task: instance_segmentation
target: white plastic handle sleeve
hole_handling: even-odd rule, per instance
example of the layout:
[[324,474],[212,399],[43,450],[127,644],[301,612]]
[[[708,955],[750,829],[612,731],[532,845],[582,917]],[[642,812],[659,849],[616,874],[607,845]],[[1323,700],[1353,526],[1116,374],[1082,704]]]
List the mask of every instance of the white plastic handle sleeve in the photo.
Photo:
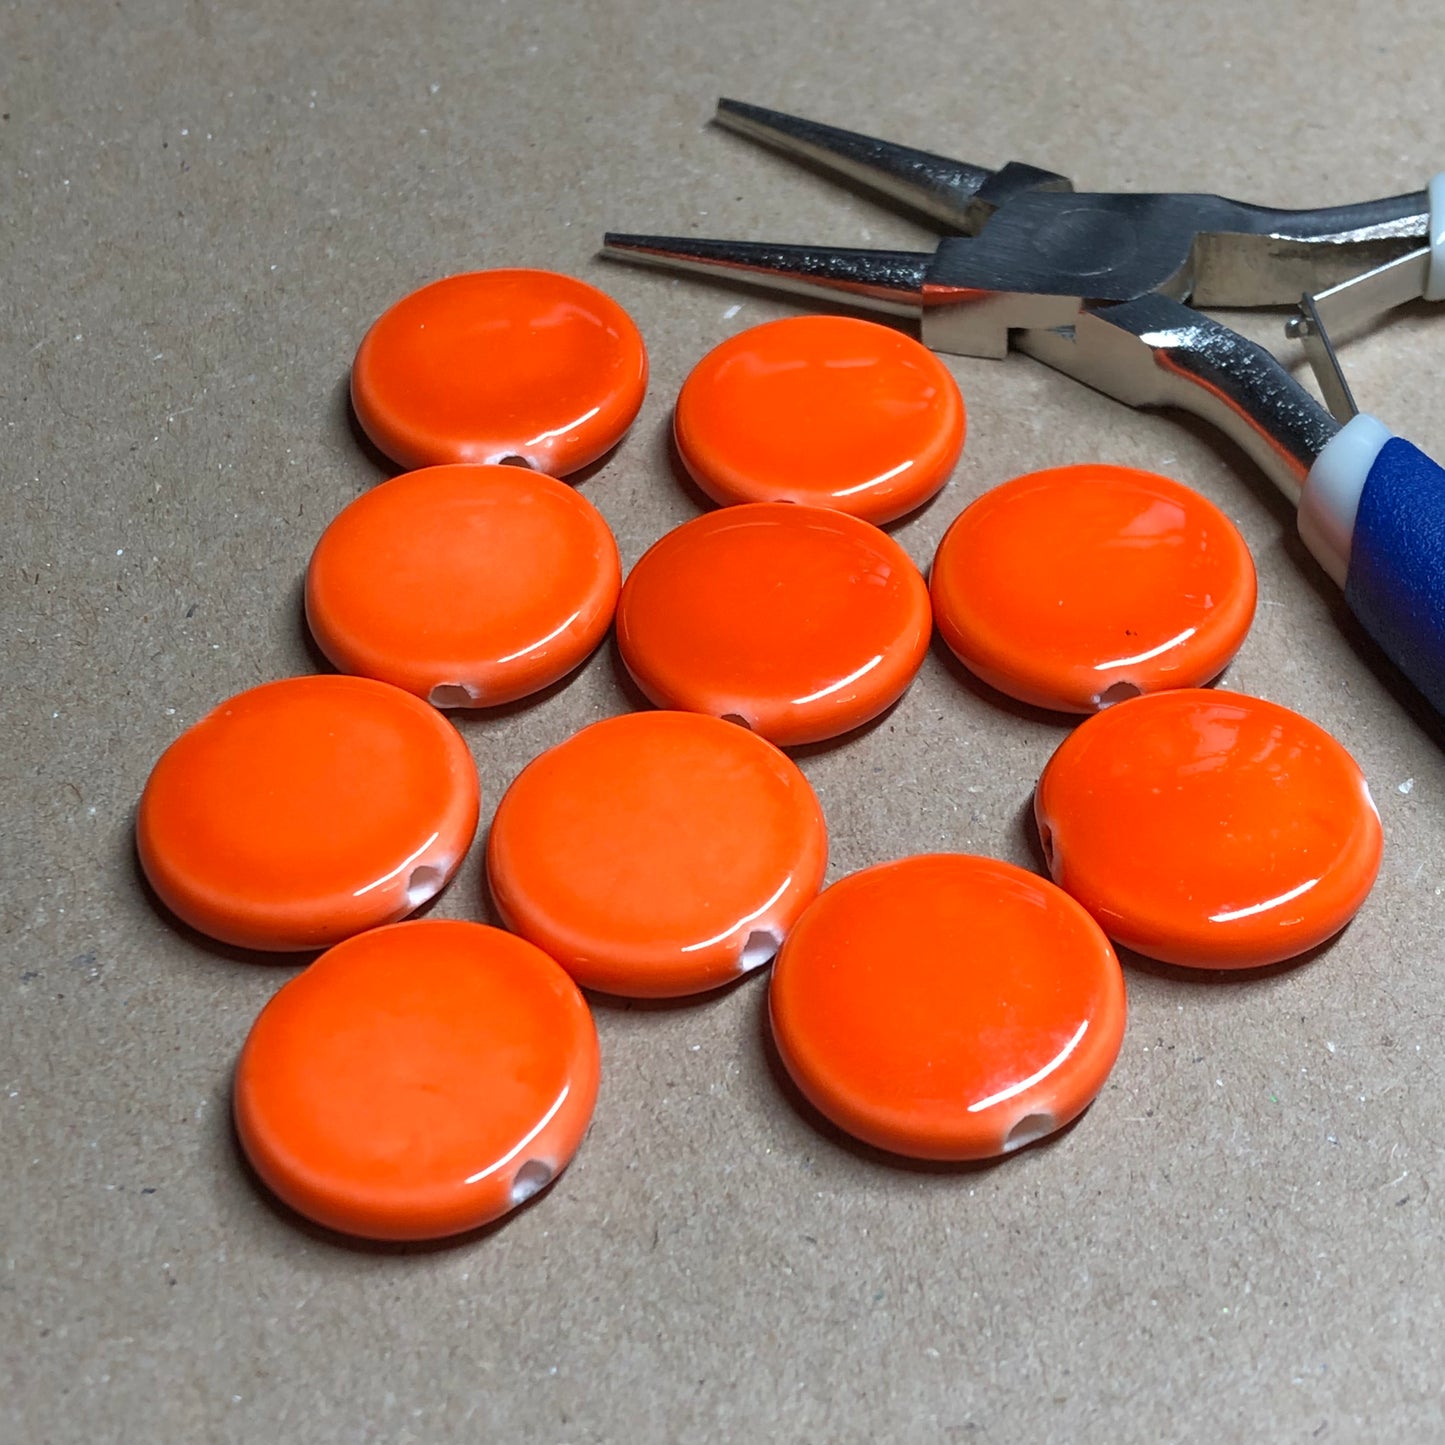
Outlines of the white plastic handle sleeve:
[[1344,425],[1319,454],[1306,479],[1300,496],[1297,523],[1302,539],[1333,580],[1342,588],[1346,585],[1353,536],[1360,498],[1371,470],[1383,446],[1394,434],[1374,417],[1361,412]]
[[1445,300],[1445,171],[1433,177],[1428,187],[1429,207],[1429,223],[1428,240],[1431,256],[1424,292],[1424,299],[1431,301]]

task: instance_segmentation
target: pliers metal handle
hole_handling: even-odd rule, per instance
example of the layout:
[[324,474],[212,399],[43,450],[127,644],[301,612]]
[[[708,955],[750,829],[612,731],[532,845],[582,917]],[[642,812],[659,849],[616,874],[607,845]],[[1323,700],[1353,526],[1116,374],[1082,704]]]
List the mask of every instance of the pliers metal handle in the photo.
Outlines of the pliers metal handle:
[[[923,341],[939,351],[1001,357],[1011,346],[1134,407],[1176,406],[1203,416],[1235,439],[1299,508],[1300,532],[1374,639],[1441,713],[1445,713],[1445,471],[1367,414],[1338,420],[1298,384],[1270,352],[1193,308],[1292,305],[1364,290],[1379,305],[1404,299],[1412,287],[1430,299],[1445,299],[1445,176],[1420,192],[1340,207],[1295,211],[1255,206],[1213,195],[1077,193],[1063,176],[1017,162],[992,170],[734,101],[722,100],[718,122],[921,211],[953,232],[931,254],[609,233],[603,253],[621,259],[713,273],[919,319]],[[1362,289],[1360,273],[1389,279]]]

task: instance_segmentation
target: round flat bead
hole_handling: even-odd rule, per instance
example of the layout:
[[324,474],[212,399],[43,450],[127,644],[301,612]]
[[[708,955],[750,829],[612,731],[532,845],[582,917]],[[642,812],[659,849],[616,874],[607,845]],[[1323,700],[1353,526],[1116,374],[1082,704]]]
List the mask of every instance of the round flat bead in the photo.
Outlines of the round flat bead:
[[377,930],[339,944],[284,986],[259,1015],[241,1052],[234,1083],[234,1115],[242,1148],[262,1181],[295,1211],[329,1228],[372,1239],[422,1240],[455,1234],[492,1222],[547,1185],[572,1159],[590,1121],[598,1089],[599,1059],[595,1029],[587,1005],[564,971],[532,945],[500,930],[466,922],[423,920]]
[[703,358],[684,383],[675,409],[675,437],[684,465],[702,490],[719,503],[787,501],[834,508],[876,523],[892,520],[919,506],[944,485],[958,459],[965,435],[965,408],[956,383],[944,364],[917,341],[891,328],[858,319],[833,316],[797,316],[757,326],[728,339]]
[[622,307],[603,293],[578,279],[538,270],[502,269],[456,275],[427,285],[398,301],[375,322],[358,349],[352,371],[351,394],[358,421],[379,449],[409,469],[448,463],[493,463],[517,458],[550,475],[566,475],[599,458],[621,439],[639,410],[647,381],[647,359],[641,335]]
[[827,849],[826,828],[818,800],[798,767],[772,745],[731,724],[688,712],[634,713],[596,723],[529,763],[503,797],[491,829],[487,863],[492,895],[508,925],[546,950],[584,986],[630,996],[678,996],[717,987],[766,962],[823,882]]
[[337,668],[392,683],[439,706],[488,706],[512,701],[547,686],[578,666],[601,640],[611,622],[620,585],[620,565],[614,540],[599,511],[577,491],[552,478],[509,466],[456,466],[428,468],[383,483],[352,502],[328,525],[313,554],[306,580],[306,613],[319,646]]
[[1256,595],[1255,569],[1246,545],[1235,526],[1207,499],[1167,477],[1124,467],[1094,464],[1057,468],[1020,477],[984,493],[959,516],[942,540],[931,573],[931,596],[939,631],[954,654],[983,680],[1012,697],[1057,711],[1090,712],[1138,693],[1201,685],[1219,674],[1242,644],[1254,615]]
[[782,1061],[807,1100],[845,1131],[880,1148],[923,1159],[964,1160],[997,1157],[1052,1132],[1079,1115],[1099,1092],[1119,1052],[1127,1009],[1121,970],[1107,939],[1080,906],[1047,881],[1007,863],[957,853],[910,857],[847,876],[824,892],[796,924],[775,964],[769,994],[772,1029]]
[[160,757],[147,783],[137,814],[137,845],[143,869],[162,902],[190,926],[228,943],[262,950],[298,950],[325,947],[361,930],[399,919],[439,892],[459,864],[478,824],[479,784],[470,753],[452,725],[427,705],[395,688],[368,679],[313,675],[266,684],[233,697],[182,734]]
[[808,743],[839,735],[874,718],[900,697],[922,662],[932,628],[927,589],[916,567],[898,544],[869,523],[831,510],[776,502],[728,508],[694,519],[665,536],[638,561],[623,587],[617,615],[619,649],[631,675],[654,704],[735,719],[781,746]]
[[1212,969],[1259,966],[1285,960],[1324,942],[1344,926],[1363,903],[1379,869],[1383,833],[1364,776],[1344,748],[1314,723],[1275,703],[1222,691],[1184,690],[1134,699],[1088,720],[1064,741],[1047,765],[1036,792],[1036,816],[1054,880],[1080,902],[1118,944],[1169,963]]

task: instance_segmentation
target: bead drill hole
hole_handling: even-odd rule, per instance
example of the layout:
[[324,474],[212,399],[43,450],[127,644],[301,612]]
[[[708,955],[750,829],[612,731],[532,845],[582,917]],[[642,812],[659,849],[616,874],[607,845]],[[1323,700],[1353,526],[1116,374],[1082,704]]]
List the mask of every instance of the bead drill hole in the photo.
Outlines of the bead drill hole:
[[746,972],[768,963],[776,954],[782,942],[781,936],[774,929],[759,929],[751,931],[744,944],[740,957],[739,972]]
[[441,888],[445,880],[445,874],[441,868],[431,865],[421,865],[413,869],[408,879],[407,892],[407,901],[410,908],[415,909],[432,898]]
[[740,714],[736,713],[726,713],[721,716],[721,720],[737,725],[747,730],[751,731],[751,726],[747,719]]
[[429,703],[438,708],[474,707],[481,704],[481,691],[467,684],[455,683],[434,685],[428,696]]
[[528,459],[521,456],[513,454],[500,458],[497,464],[505,466],[521,467],[527,469],[532,469],[532,464]]
[[1121,680],[1111,685],[1095,698],[1096,704],[1101,709],[1141,696],[1143,690],[1131,682]]
[[1046,864],[1051,874],[1054,872],[1055,858],[1053,830],[1040,822],[1039,827],[1040,841]]
[[514,1207],[523,1203],[534,1196],[550,1182],[553,1176],[553,1171],[549,1165],[539,1160],[529,1160],[520,1167],[514,1177],[511,1190],[511,1202]]
[[1026,1115],[1017,1121],[1009,1131],[1004,1141],[1004,1152],[1011,1152],[1046,1136],[1054,1131],[1056,1126],[1052,1116],[1045,1112],[1035,1112]]

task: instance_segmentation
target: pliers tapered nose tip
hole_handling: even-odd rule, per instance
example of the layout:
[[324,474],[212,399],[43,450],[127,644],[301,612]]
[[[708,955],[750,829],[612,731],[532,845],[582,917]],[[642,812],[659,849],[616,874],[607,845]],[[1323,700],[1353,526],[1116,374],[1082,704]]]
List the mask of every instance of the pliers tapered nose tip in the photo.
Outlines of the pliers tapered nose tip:
[[918,316],[923,303],[923,290],[931,258],[927,253],[699,239],[695,238],[609,233],[604,237],[602,255],[677,270],[717,275],[807,295],[842,296],[894,314]]

